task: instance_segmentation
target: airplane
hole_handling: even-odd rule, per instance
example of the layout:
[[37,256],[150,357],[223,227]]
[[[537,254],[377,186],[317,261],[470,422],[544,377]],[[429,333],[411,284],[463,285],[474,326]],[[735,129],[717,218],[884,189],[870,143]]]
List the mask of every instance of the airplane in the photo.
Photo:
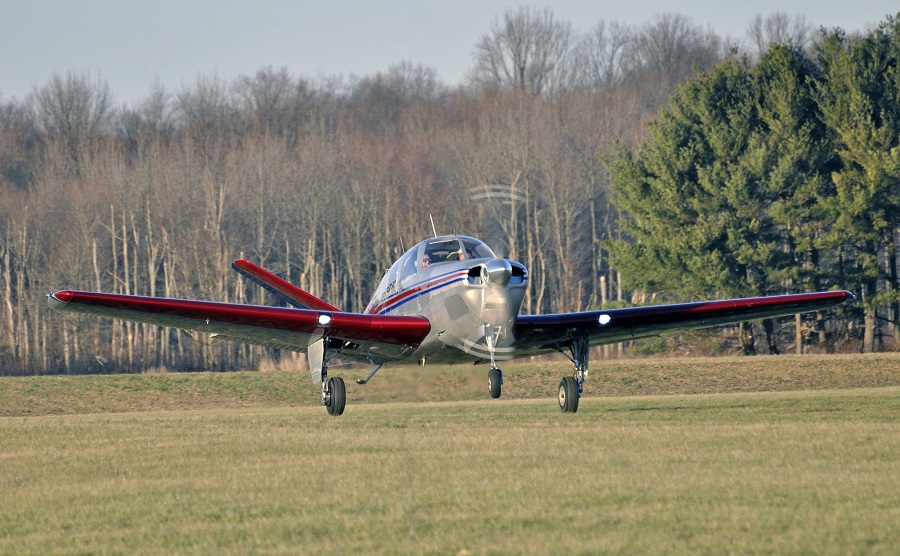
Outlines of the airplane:
[[363,313],[345,312],[246,260],[235,260],[232,268],[293,307],[278,307],[67,290],[48,294],[50,309],[115,318],[212,334],[215,338],[307,353],[312,382],[321,386],[322,403],[330,416],[339,416],[345,411],[346,389],[343,379],[329,374],[328,365],[337,357],[373,365],[367,376],[357,382],[365,385],[384,364],[408,362],[444,364],[466,362],[489,365],[488,388],[491,398],[500,398],[504,378],[497,361],[560,352],[574,364],[574,373],[561,379],[557,398],[562,413],[576,413],[588,374],[589,347],[658,335],[666,331],[696,329],[828,309],[855,297],[846,290],[549,314],[519,315],[526,291],[529,273],[522,263],[497,257],[484,241],[462,235],[446,235],[425,239],[407,251],[386,272]]

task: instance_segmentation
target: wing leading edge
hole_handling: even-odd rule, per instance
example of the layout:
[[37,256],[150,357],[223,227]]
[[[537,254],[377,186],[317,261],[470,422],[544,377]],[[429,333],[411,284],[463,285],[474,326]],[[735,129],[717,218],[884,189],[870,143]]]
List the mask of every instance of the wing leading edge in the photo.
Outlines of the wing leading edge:
[[323,337],[342,342],[341,356],[364,361],[384,362],[401,358],[415,349],[430,332],[430,322],[423,317],[409,316],[389,316],[262,306],[65,290],[49,294],[48,299],[49,306],[55,310],[109,317],[212,334],[218,338],[295,351],[307,351],[310,345]]
[[664,332],[734,324],[748,320],[786,316],[831,308],[853,298],[853,294],[847,291],[823,292],[639,307],[560,314],[518,316],[514,330],[516,350],[522,354],[556,351],[578,339],[589,339],[593,345],[601,345],[657,335]]

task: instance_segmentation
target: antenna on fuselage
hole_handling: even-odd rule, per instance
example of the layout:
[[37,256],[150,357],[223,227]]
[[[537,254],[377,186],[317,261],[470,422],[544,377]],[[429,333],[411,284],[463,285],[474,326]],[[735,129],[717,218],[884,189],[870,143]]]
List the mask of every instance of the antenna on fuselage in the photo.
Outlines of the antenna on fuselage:
[[432,226],[434,237],[437,237],[436,229],[434,223],[433,218],[431,214],[429,214],[429,218]]

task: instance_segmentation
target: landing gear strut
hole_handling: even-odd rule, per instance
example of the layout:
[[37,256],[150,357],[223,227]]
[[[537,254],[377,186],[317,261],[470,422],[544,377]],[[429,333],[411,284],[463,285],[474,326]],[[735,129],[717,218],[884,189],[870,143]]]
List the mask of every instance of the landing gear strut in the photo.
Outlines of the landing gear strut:
[[[346,391],[343,379],[339,377],[329,377],[327,368],[329,361],[339,354],[340,348],[325,356],[328,343],[327,336],[310,345],[308,353],[313,380],[320,379],[322,391],[322,402],[330,416],[339,416],[343,413],[346,403]],[[319,371],[315,370],[318,365]]]
[[587,377],[588,369],[589,341],[585,338],[577,338],[570,347],[571,355],[559,350],[574,363],[574,376],[567,376],[562,379],[559,386],[558,399],[560,410],[564,413],[577,413],[579,401],[583,391],[583,385]]
[[496,342],[501,332],[501,328],[485,325],[485,340],[489,350],[490,356],[491,369],[488,374],[488,384],[491,397],[495,399],[501,397],[501,387],[503,382],[502,371],[496,366],[495,357]]

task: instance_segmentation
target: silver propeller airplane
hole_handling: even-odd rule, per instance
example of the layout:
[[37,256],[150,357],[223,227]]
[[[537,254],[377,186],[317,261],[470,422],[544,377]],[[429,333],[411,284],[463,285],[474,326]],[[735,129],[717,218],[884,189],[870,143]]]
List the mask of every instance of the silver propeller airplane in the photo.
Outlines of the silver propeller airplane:
[[385,363],[418,362],[422,364],[471,362],[489,364],[488,386],[491,397],[499,399],[504,377],[496,362],[532,355],[562,353],[574,364],[574,372],[561,380],[557,394],[561,412],[576,413],[588,371],[589,347],[656,335],[665,331],[695,329],[827,309],[854,297],[849,291],[836,291],[541,315],[519,315],[528,280],[528,271],[521,263],[497,257],[485,243],[468,236],[449,235],[426,239],[408,251],[387,270],[363,314],[344,312],[246,260],[234,261],[233,268],[294,307],[275,307],[64,290],[49,294],[48,303],[53,310],[90,314],[208,333],[218,338],[307,353],[312,381],[321,386],[322,400],[330,416],[342,415],[347,395],[343,379],[328,374],[328,365],[337,356],[374,365],[366,378],[357,382],[365,385]]

